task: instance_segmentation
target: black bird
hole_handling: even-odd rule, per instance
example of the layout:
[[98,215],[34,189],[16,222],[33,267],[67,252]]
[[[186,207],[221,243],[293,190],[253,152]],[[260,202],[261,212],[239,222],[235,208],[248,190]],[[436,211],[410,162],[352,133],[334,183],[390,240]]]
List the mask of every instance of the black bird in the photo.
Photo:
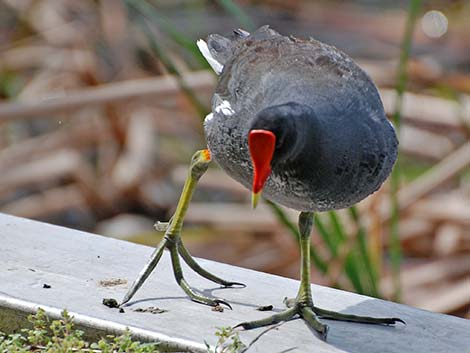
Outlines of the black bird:
[[313,221],[313,212],[345,208],[357,203],[378,189],[390,173],[396,159],[398,142],[393,127],[387,119],[377,90],[370,78],[345,54],[333,47],[312,39],[304,40],[281,35],[265,25],[251,34],[242,30],[236,30],[230,39],[213,33],[204,41],[198,41],[199,48],[216,73],[220,75],[212,101],[212,112],[205,118],[204,127],[209,150],[198,151],[193,157],[189,174],[173,219],[165,226],[166,234],[149,262],[124,299],[123,304],[129,301],[156,265],[166,247],[170,250],[176,280],[191,299],[209,305],[228,304],[223,300],[205,297],[193,291],[183,278],[179,260],[179,255],[199,274],[226,287],[243,284],[222,280],[199,267],[184,247],[180,237],[183,219],[197,181],[207,169],[211,157],[234,179],[252,191],[252,201],[255,208],[260,194],[266,199],[300,211],[299,221],[301,258],[301,283],[297,297],[286,302],[288,309],[266,319],[238,324],[245,329],[256,328],[301,316],[325,339],[328,328],[318,317],[340,320],[381,324],[393,324],[401,320],[397,318],[372,318],[332,312],[314,306],[310,286],[310,237]]

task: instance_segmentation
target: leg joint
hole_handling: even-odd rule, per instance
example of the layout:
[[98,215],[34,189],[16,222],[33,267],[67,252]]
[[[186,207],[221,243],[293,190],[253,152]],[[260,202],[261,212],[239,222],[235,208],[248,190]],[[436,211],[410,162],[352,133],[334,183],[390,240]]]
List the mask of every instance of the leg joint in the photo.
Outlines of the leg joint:
[[302,238],[309,237],[311,233],[313,226],[314,219],[313,216],[313,212],[301,212],[299,216],[299,223],[298,221],[300,235]]
[[175,234],[170,233],[166,233],[168,234],[165,234],[164,239],[166,240],[166,244],[167,248],[174,248],[178,246],[181,242],[181,240],[180,236]]

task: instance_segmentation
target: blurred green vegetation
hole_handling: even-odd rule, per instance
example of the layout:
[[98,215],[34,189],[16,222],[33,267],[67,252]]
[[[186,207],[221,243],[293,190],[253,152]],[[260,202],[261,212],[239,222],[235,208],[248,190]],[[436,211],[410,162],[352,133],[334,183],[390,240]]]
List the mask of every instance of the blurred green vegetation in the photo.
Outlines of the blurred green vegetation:
[[0,98],[8,98],[16,96],[20,89],[23,83],[21,77],[13,72],[4,71],[0,71]]
[[[401,169],[401,154],[399,154],[397,161],[391,175],[391,185],[390,196],[392,207],[392,214],[390,224],[390,256],[393,282],[394,286],[393,297],[394,301],[400,301],[401,297],[401,289],[400,270],[402,259],[402,253],[399,235],[399,209],[398,192],[401,181],[402,174]],[[401,47],[399,64],[397,74],[395,109],[392,118],[397,131],[400,132],[401,119],[403,107],[403,98],[408,80],[407,65],[410,55],[416,21],[422,5],[422,0],[412,0],[409,4],[408,15]]]
[[132,340],[131,333],[128,329],[123,335],[118,336],[108,335],[95,342],[89,342],[84,339],[84,332],[75,328],[73,321],[73,317],[65,310],[62,311],[61,319],[57,320],[52,320],[48,317],[43,309],[39,308],[36,314],[28,315],[28,320],[31,327],[22,329],[20,333],[8,334],[0,332],[0,352],[16,353],[39,352],[49,353],[70,352],[96,352],[109,353],[116,352],[139,353],[158,353],[158,343],[142,343]]

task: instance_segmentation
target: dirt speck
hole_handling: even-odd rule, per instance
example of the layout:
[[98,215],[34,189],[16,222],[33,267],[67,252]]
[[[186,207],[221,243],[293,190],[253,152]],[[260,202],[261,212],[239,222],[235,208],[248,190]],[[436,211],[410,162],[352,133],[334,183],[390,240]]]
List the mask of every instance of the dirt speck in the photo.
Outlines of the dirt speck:
[[110,308],[118,308],[119,306],[118,302],[113,298],[105,298],[102,300],[102,304]]
[[125,313],[125,311],[122,307],[120,308],[119,309],[119,313]]
[[125,285],[128,283],[126,279],[116,278],[112,279],[101,280],[98,282],[99,286],[104,287],[112,287],[121,285]]
[[266,305],[264,306],[260,306],[255,310],[262,311],[272,311],[273,309],[273,305]]
[[44,289],[50,289],[51,287],[51,285],[44,283],[43,286]]
[[217,306],[212,307],[212,311],[219,312],[224,312],[224,308],[220,305],[215,305]]
[[137,308],[132,310],[135,312],[148,313],[155,314],[159,314],[167,312],[167,310],[156,307],[150,306],[152,307],[142,308]]

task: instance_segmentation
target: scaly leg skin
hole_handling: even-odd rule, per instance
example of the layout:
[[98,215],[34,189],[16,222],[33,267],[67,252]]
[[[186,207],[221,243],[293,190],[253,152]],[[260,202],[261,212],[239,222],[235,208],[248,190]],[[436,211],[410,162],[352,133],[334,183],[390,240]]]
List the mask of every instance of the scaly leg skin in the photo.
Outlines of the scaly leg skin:
[[248,330],[278,323],[284,321],[288,321],[298,317],[302,318],[322,339],[326,340],[328,330],[328,326],[320,321],[321,318],[362,323],[389,325],[404,321],[398,318],[379,318],[367,317],[341,313],[322,309],[314,306],[312,296],[310,282],[310,237],[313,224],[313,213],[309,212],[301,212],[299,219],[301,262],[301,281],[298,293],[295,299],[285,299],[285,303],[288,309],[264,319],[248,322],[243,322],[234,327],[241,327]]
[[[197,293],[191,288],[183,276],[180,260],[180,255],[190,268],[203,277],[225,287],[239,286],[244,287],[244,284],[236,282],[230,282],[222,279],[205,270],[197,263],[184,246],[180,236],[185,215],[197,183],[203,174],[207,171],[211,159],[209,150],[202,150],[195,153],[192,158],[189,172],[180,197],[175,213],[169,223],[164,225],[165,231],[164,237],[151,256],[150,260],[138,276],[126,294],[120,305],[121,306],[129,302],[157,265],[162,255],[165,248],[169,250],[174,274],[177,283],[192,300],[210,306],[225,305],[231,309],[230,304],[220,299],[207,297]],[[162,223],[158,223],[156,228],[161,228]]]

